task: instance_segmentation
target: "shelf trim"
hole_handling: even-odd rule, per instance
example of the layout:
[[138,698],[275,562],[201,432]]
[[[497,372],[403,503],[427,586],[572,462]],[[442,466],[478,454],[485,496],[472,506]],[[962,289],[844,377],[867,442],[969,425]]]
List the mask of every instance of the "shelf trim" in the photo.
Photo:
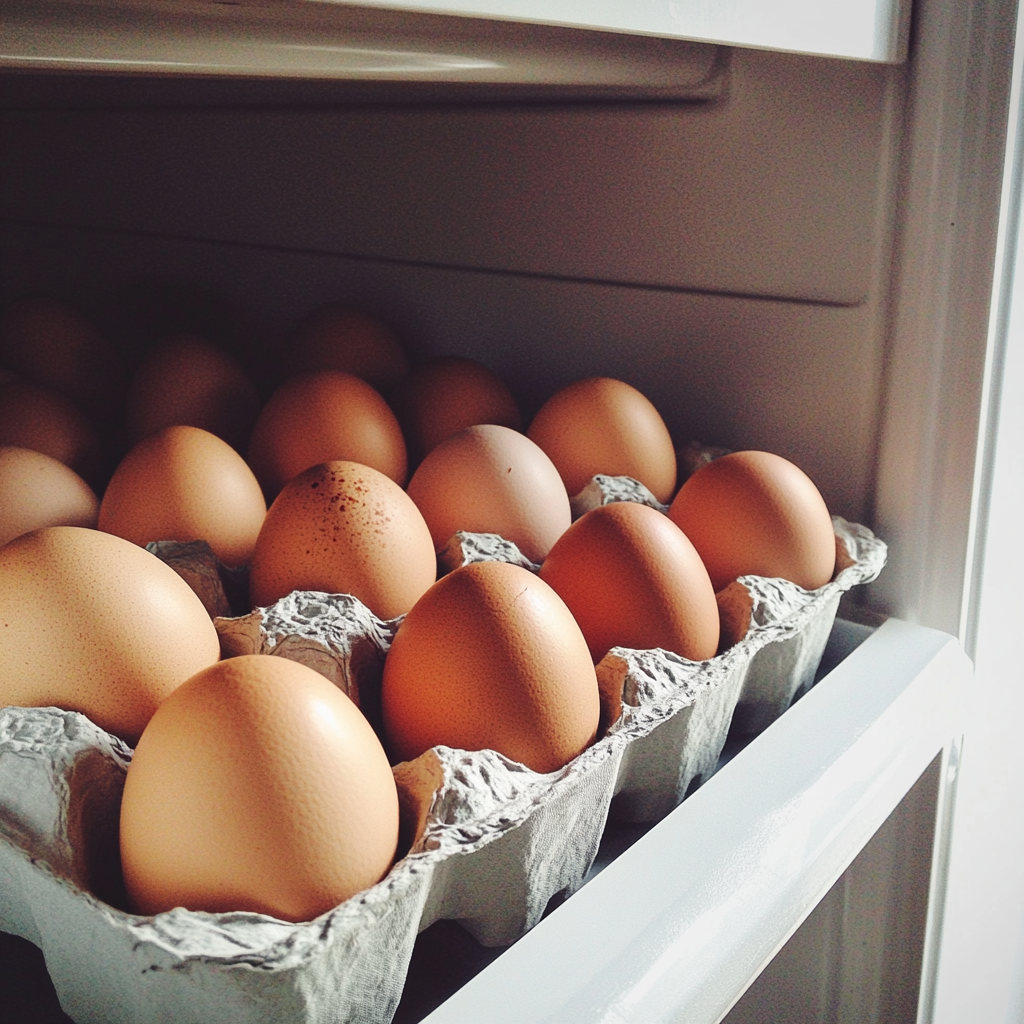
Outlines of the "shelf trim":
[[856,856],[929,764],[959,734],[961,701],[972,667],[956,640],[945,633],[890,619],[815,688],[684,803],[567,902],[426,1018],[424,1024],[470,1024],[486,1018],[496,1024],[549,1021],[619,1024],[684,1019],[695,1024],[710,1024],[721,1019]]

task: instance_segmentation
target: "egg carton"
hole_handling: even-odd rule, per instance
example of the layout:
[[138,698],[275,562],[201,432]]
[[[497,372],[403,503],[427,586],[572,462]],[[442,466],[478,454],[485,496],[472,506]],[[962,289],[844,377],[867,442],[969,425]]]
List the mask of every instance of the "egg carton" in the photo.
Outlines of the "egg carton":
[[[404,855],[382,881],[311,922],[291,924],[253,913],[214,914],[177,909],[150,918],[128,914],[120,875],[117,835],[120,795],[132,751],[79,714],[52,709],[0,709],[0,929],[21,935],[41,947],[62,1006],[80,1024],[88,1022],[315,1022],[388,1024],[398,1004],[417,933],[441,918],[458,920],[484,945],[506,945],[538,922],[552,896],[574,892],[585,880],[609,815],[636,821],[657,820],[714,770],[740,695],[780,665],[790,674],[780,691],[796,690],[814,674],[842,592],[878,575],[886,549],[868,530],[836,518],[834,522],[841,559],[834,581],[811,593],[782,581],[743,577],[722,604],[726,638],[737,642],[712,660],[696,663],[665,652],[613,649],[598,666],[603,732],[599,740],[558,772],[540,775],[494,751],[467,752],[440,746],[393,768],[400,797]],[[380,621],[352,596],[297,592],[268,608],[217,622],[225,654],[264,653],[301,660],[331,678],[379,725],[379,690],[384,658],[400,620]],[[464,560],[518,556],[508,542],[476,536],[456,542]]]

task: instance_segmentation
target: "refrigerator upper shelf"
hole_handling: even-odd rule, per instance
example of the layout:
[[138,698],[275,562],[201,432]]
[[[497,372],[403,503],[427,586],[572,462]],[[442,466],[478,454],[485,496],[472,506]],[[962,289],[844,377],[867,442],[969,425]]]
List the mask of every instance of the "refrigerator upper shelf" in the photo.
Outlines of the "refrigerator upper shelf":
[[706,99],[718,96],[723,62],[718,48],[690,42],[485,19],[389,10],[307,0],[183,0],[10,0],[0,21],[0,69],[234,78],[383,81],[527,86],[658,93],[672,98]]
[[575,0],[363,0],[364,5],[543,23],[815,54],[900,63],[906,59],[911,0],[733,0],[729,3],[709,3],[705,0],[594,0],[584,5]]
[[691,0],[670,4],[605,3],[588,5],[502,0],[350,4],[312,0],[25,0],[9,0],[0,23],[0,68],[132,74],[496,84],[651,93],[685,99],[713,99],[721,90],[723,59],[713,42],[893,62],[905,59],[909,0],[823,4],[802,0],[747,1],[713,6]]

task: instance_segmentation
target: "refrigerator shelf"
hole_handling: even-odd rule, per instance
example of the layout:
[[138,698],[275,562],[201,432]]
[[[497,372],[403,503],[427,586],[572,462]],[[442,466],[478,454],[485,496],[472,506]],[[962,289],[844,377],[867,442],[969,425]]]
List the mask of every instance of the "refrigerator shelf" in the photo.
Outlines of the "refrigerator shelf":
[[[609,1022],[683,1020],[695,1024],[719,1022],[842,874],[916,782],[958,735],[961,697],[971,674],[970,664],[953,636],[890,618],[763,734],[575,895],[424,1019],[430,1024],[557,1022]],[[926,856],[931,852],[931,833],[924,838]]]
[[229,3],[201,0],[179,3],[166,0],[16,0],[6,5],[0,32],[0,68],[34,71],[255,79],[349,80],[502,85],[636,91],[652,90],[674,98],[710,99],[720,94],[723,63],[719,49],[684,40],[628,36],[570,28],[299,0]]
[[678,97],[707,98],[719,93],[720,56],[711,43],[895,63],[906,60],[911,0],[810,3],[805,0],[751,0],[718,6],[689,0],[674,4],[535,2],[531,0],[372,0],[362,5],[304,0],[173,3],[165,0],[15,0],[7,5],[0,35],[0,66],[34,70],[118,73],[489,83],[661,90]]

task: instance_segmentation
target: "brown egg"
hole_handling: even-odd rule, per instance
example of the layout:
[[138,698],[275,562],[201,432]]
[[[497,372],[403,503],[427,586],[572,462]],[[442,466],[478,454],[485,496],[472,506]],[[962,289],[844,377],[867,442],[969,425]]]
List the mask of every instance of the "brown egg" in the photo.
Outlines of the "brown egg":
[[493,749],[542,773],[554,771],[568,763],[595,740],[600,711],[596,676],[583,635],[566,606],[550,587],[527,570],[502,562],[481,562],[459,568],[439,581],[420,599],[401,624],[385,663],[381,700],[386,736],[394,754],[408,761],[438,743],[466,750]]
[[0,385],[0,445],[20,447],[41,452],[67,465],[92,484],[97,483],[102,473],[103,462],[98,435],[90,422],[74,403],[57,392],[23,380],[11,380]]
[[23,534],[42,527],[62,525],[96,528],[99,503],[92,489],[73,471],[62,463],[42,453],[15,447],[0,447],[0,547]]
[[0,362],[37,384],[54,390],[70,399],[95,422],[111,428],[120,418],[127,375],[123,361],[116,351],[87,319],[71,306],[54,299],[34,297],[20,299],[9,306],[0,320]]
[[529,427],[528,436],[546,452],[560,472],[570,497],[577,495],[596,474],[628,476],[640,481],[664,504],[671,500],[676,481],[676,456],[669,433],[661,417],[651,402],[636,389],[619,380],[598,377],[578,381],[559,391],[544,404]]
[[719,615],[713,587],[701,559],[687,537],[662,512],[638,503],[622,502],[597,507],[578,519],[558,540],[540,569],[540,576],[559,594],[579,624],[596,663],[614,646],[642,650],[660,648],[697,662],[715,656],[719,638]]
[[523,426],[519,409],[509,389],[493,372],[479,362],[459,356],[441,356],[416,367],[400,380],[389,395],[389,400],[402,428],[412,462],[417,463],[443,440],[470,426],[481,424],[498,424],[518,431]]
[[251,436],[248,459],[269,500],[290,480],[309,467],[325,462],[339,460],[358,462],[378,470],[401,486],[405,483],[407,472],[407,455],[400,427],[393,413],[379,393],[364,381],[350,374],[332,370],[300,374],[277,388],[261,412]]
[[835,564],[835,536],[827,506],[812,481],[796,466],[778,455],[756,451],[742,451],[723,456],[705,465],[686,481],[670,507],[669,517],[685,532],[703,559],[716,592],[743,574],[785,578],[811,591],[831,580]]
[[320,307],[307,317],[300,327],[295,341],[287,354],[289,373],[326,369],[339,370],[359,377],[380,391],[387,388],[408,371],[408,358],[392,329],[374,316],[341,303],[330,303]]
[[54,706],[83,713],[101,727],[134,745],[156,708],[182,681],[220,659],[218,634],[198,597],[172,569],[148,552],[124,540],[99,531],[63,526],[42,529],[19,537],[0,550],[0,706]]
[[219,559],[235,567],[249,561],[266,513],[264,497],[252,471],[234,449],[213,434],[192,426],[170,426],[141,440],[122,460],[106,489],[100,509],[98,528],[143,546],[155,540],[206,541]]
[[309,921],[379,881],[391,867],[398,841],[398,799],[394,778],[379,740],[355,705],[322,675],[286,658],[255,655],[232,658],[194,675],[161,705],[140,740],[127,775],[120,814],[121,859],[128,898],[137,913],[152,915],[180,906],[194,911],[263,913],[287,921]]
[[167,339],[150,351],[137,370],[129,386],[125,414],[125,425],[129,444],[169,426],[188,425],[211,432],[239,451],[245,451],[260,408],[260,400],[255,385],[242,367],[227,353],[199,337],[182,333]]
[[255,546],[250,577],[250,597],[254,606],[266,606],[297,589],[354,594],[380,618],[388,619],[406,613],[435,580],[436,562],[427,524],[409,496],[390,479],[372,468],[351,462],[335,461],[310,468],[290,482],[272,504]]
[[521,433],[499,425],[477,425],[464,430],[442,442],[424,459],[409,484],[408,491],[425,518],[437,551],[442,550],[455,531],[495,533],[515,543],[525,556],[535,562],[542,562],[553,544],[571,523],[568,497],[557,470],[541,449]]

